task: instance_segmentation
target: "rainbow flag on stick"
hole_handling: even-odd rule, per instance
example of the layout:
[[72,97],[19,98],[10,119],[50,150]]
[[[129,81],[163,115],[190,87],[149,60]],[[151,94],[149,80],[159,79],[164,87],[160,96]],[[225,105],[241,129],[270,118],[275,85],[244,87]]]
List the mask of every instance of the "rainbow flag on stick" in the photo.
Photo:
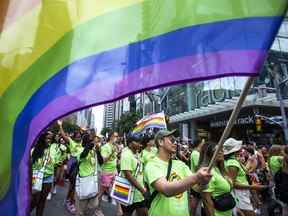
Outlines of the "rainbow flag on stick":
[[153,128],[165,129],[167,128],[166,119],[165,121],[165,116],[164,112],[160,112],[162,113],[153,114],[145,117],[140,120],[136,123],[136,127],[133,130],[133,134],[138,134],[143,133],[146,129]]
[[69,113],[91,106],[113,101],[141,91],[174,84],[233,75],[240,76],[257,76],[281,23],[287,8],[288,0],[204,0],[200,1],[192,0],[71,0],[0,0],[0,124],[1,128],[0,145],[0,215],[10,216],[21,215],[29,215],[30,185],[29,164],[30,150],[39,133],[55,120]]

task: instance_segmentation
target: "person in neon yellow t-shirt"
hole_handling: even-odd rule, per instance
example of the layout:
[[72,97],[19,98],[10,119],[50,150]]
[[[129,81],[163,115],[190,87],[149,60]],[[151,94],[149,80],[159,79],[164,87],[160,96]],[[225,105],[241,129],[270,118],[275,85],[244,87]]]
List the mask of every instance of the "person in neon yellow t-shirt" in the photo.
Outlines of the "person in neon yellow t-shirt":
[[148,211],[146,207],[146,203],[144,199],[144,196],[147,191],[144,185],[143,170],[143,164],[140,159],[139,152],[141,148],[140,139],[134,136],[127,136],[127,142],[128,146],[123,149],[121,154],[120,165],[121,175],[123,176],[135,187],[133,197],[133,204],[128,206],[122,205],[122,209],[124,214],[124,216],[128,216],[132,215],[135,210],[138,216],[144,216],[148,215]]
[[[180,161],[171,159],[172,154],[176,154],[176,145],[172,138],[175,131],[161,130],[155,134],[155,143],[158,149],[158,153],[156,157],[149,162],[147,164],[144,171],[144,180],[148,183],[150,192],[153,194],[154,190],[159,191],[152,201],[149,211],[149,215],[154,216],[161,216],[165,215],[174,216],[190,216],[188,205],[188,195],[187,191],[194,185],[199,184],[204,185],[208,183],[211,177],[207,167],[199,169],[196,174],[193,175],[188,166]],[[169,163],[171,163],[171,171],[167,180],[166,177]]]
[[77,159],[79,159],[80,155],[84,148],[83,149],[82,142],[82,135],[80,131],[75,131],[73,134],[73,139],[64,132],[62,125],[62,121],[58,120],[57,122],[59,126],[59,130],[62,137],[68,144],[68,148],[70,152],[70,156],[71,156],[69,160],[70,165],[69,176],[69,182],[70,182],[68,191],[65,202],[65,206],[70,213],[75,214],[76,210],[75,205],[75,188],[77,169]]
[[43,168],[44,166],[44,176],[43,180],[42,189],[40,192],[37,192],[32,194],[31,203],[31,212],[36,206],[36,215],[43,215],[46,202],[46,199],[52,187],[53,180],[54,174],[54,166],[56,165],[57,161],[57,156],[51,147],[51,143],[53,139],[54,134],[48,131],[40,135],[36,145],[35,144],[35,148],[33,148],[31,157],[32,159],[32,170],[39,170]]
[[[226,174],[225,170],[224,161],[224,155],[222,149],[218,154],[214,165],[212,168],[212,177],[207,187],[203,192],[204,208],[206,215],[217,216],[232,216],[232,211],[236,204],[235,200],[231,193],[232,189],[232,182]],[[216,149],[216,143],[210,142],[206,142],[203,146],[200,155],[200,159],[199,164],[204,165],[208,165],[211,160]],[[221,201],[221,197],[225,194],[225,196],[231,198],[229,203]],[[218,207],[216,202],[222,204],[226,209],[224,210]]]
[[141,159],[143,163],[144,166],[151,160],[155,157],[157,156],[157,152],[158,152],[157,148],[155,147],[154,140],[154,136],[152,135],[143,135],[145,136],[141,139],[141,143],[144,149],[142,150],[140,156],[141,154]]
[[[99,202],[101,202],[103,194],[106,192],[108,195],[111,188],[116,175],[117,175],[117,152],[115,144],[119,141],[119,136],[117,132],[110,132],[108,135],[108,142],[103,146],[101,146],[100,151],[101,155],[103,159],[103,163],[101,167],[102,170],[101,175],[101,185],[99,195]],[[122,215],[121,207],[120,204],[117,204],[117,215]]]
[[250,198],[251,194],[250,190],[260,191],[265,189],[269,186],[265,185],[261,185],[257,184],[250,185],[247,178],[246,173],[246,169],[241,163],[239,159],[240,155],[239,154],[242,147],[242,141],[232,138],[228,138],[223,145],[223,149],[225,157],[225,167],[227,174],[233,182],[233,191],[235,195],[236,201],[237,199],[236,207],[242,211],[245,215],[250,216],[254,216],[255,214]]

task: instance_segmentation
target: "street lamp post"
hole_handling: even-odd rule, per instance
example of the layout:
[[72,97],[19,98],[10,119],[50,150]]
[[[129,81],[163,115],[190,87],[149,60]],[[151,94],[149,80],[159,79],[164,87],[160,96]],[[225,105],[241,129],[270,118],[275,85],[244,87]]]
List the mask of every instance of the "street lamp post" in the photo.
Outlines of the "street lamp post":
[[[273,79],[274,85],[276,89],[276,93],[279,100],[281,113],[283,120],[283,128],[284,134],[285,144],[288,144],[288,130],[287,119],[285,111],[285,106],[284,104],[282,95],[280,89],[280,83],[279,70],[279,66],[278,64],[274,64],[273,69],[268,69]],[[282,81],[281,85],[283,83]]]

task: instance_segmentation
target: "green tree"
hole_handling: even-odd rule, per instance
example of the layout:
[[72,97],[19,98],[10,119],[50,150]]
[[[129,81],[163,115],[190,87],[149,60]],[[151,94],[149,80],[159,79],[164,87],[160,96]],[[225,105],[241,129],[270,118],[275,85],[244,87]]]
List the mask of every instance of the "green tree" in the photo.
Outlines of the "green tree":
[[111,128],[104,127],[103,129],[102,127],[101,134],[106,137],[106,134],[110,133],[112,130]]
[[127,134],[128,132],[132,131],[135,126],[136,126],[136,122],[141,119],[141,113],[139,112],[125,112],[121,117],[119,121],[118,121],[113,122],[113,125],[115,125],[115,129],[118,129],[114,131],[116,131],[122,135],[125,133]]

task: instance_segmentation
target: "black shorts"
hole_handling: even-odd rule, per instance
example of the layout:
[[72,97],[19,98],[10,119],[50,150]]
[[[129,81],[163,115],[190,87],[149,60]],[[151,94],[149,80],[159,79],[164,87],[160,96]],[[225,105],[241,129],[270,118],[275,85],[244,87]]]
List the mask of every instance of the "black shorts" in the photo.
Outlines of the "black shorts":
[[143,201],[134,203],[131,205],[127,206],[121,205],[123,212],[124,213],[125,213],[128,214],[126,213],[133,215],[131,214],[135,211],[134,210],[141,208],[146,208],[146,203],[144,199]]

